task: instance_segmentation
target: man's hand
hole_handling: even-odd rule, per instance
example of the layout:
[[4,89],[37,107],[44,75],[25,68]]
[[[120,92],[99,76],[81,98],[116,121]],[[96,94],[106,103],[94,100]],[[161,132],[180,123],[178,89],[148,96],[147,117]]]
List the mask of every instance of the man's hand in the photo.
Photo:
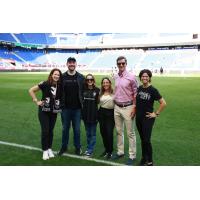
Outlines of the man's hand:
[[135,117],[136,110],[135,106],[131,112],[131,116],[130,114],[131,118],[133,118]]

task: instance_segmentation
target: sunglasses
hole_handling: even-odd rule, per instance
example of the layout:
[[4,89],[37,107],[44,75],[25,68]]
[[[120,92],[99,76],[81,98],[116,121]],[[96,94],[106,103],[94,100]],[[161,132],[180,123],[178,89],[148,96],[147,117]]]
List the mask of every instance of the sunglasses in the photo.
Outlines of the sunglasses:
[[92,81],[94,81],[94,79],[86,79],[87,82]]
[[127,63],[124,62],[120,62],[122,63],[118,63],[116,64],[120,66],[121,65],[125,65]]

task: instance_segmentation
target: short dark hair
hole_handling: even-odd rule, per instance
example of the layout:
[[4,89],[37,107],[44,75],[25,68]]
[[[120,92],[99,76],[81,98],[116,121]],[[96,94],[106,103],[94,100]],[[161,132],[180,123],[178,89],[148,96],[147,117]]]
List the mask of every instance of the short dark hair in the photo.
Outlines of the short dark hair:
[[70,57],[67,59],[67,63],[70,62],[76,62],[76,59],[74,57]]
[[124,59],[127,65],[127,60],[125,56],[119,56],[116,61],[118,64],[118,61]]
[[149,81],[151,82],[152,72],[148,69],[144,69],[140,71],[139,75],[140,81],[142,76],[144,73],[147,73],[150,79]]

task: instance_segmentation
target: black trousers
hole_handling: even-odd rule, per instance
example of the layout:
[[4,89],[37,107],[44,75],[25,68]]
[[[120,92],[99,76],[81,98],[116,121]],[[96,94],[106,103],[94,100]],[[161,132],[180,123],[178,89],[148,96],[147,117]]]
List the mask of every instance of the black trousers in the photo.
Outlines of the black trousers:
[[100,131],[103,141],[104,147],[106,152],[111,154],[113,150],[113,132],[115,124],[114,121],[114,109],[107,109],[100,107],[99,111],[98,112],[98,117],[99,121]]
[[153,162],[153,160],[152,156],[153,156],[151,140],[152,130],[155,120],[155,118],[152,118],[150,119],[144,116],[137,116],[136,114],[136,125],[140,136],[141,142],[142,154],[142,158],[144,161]]
[[54,129],[57,117],[57,114],[55,114],[51,112],[45,112],[41,110],[41,107],[39,107],[38,115],[41,127],[41,138],[42,150],[44,151],[50,149],[52,147],[53,137],[53,129]]

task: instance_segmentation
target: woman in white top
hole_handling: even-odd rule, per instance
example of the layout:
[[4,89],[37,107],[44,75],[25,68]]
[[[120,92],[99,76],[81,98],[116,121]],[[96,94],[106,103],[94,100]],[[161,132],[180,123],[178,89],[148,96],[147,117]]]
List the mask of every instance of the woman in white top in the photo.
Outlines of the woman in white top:
[[113,132],[115,124],[114,123],[114,97],[113,93],[112,84],[109,78],[107,77],[106,77],[102,79],[101,84],[101,88],[99,101],[100,106],[98,114],[100,128],[100,132],[102,137],[105,150],[101,155],[101,156],[106,158],[109,159],[112,157],[113,145]]

